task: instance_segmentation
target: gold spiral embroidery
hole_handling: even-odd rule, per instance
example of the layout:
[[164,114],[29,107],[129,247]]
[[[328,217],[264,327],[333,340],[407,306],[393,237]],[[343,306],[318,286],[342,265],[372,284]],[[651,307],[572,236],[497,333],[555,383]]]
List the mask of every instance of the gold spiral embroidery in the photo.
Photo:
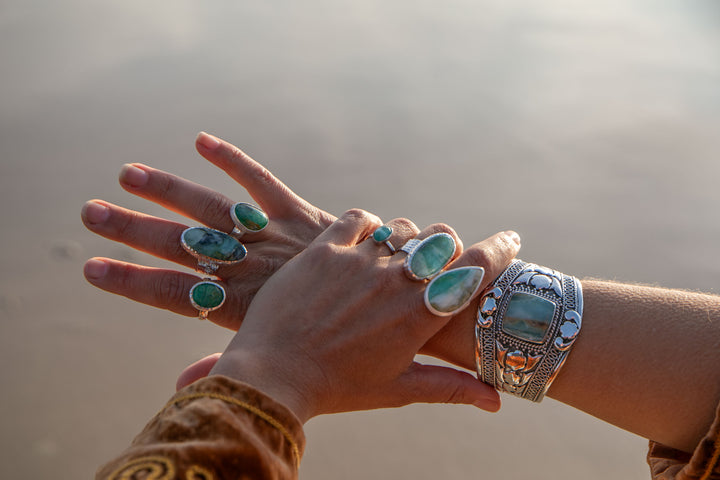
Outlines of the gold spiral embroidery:
[[186,480],[214,480],[214,475],[209,471],[204,468],[197,465],[192,465],[187,469],[186,474]]
[[[112,480],[132,480],[136,478],[142,478],[145,480],[171,480],[175,478],[175,469],[173,461],[167,457],[157,456],[150,456],[146,457],[142,457],[130,460],[112,473],[108,478]],[[138,476],[142,473],[142,477]]]

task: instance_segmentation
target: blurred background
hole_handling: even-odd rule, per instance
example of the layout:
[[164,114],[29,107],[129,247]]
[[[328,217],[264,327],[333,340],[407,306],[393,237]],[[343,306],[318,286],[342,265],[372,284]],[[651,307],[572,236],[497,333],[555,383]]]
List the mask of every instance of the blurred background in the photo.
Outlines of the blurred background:
[[[204,129],[240,146],[311,202],[337,215],[352,206],[368,209],[387,219],[406,215],[422,227],[440,221],[453,225],[468,245],[509,227],[523,235],[523,258],[572,274],[717,292],[720,275],[720,160],[720,6],[713,0],[518,0],[428,0],[189,1],[3,0],[0,4],[0,222],[3,240],[0,255],[0,478],[90,478],[97,466],[123,449],[173,392],[176,376],[187,363],[224,348],[232,332],[105,294],[83,281],[82,264],[90,256],[107,256],[153,266],[162,262],[90,234],[80,223],[80,208],[87,199],[100,198],[147,213],[178,218],[121,190],[116,179],[122,163],[140,162],[193,179],[245,202],[249,196],[193,151],[195,133]],[[413,478],[564,479],[647,478],[646,441],[549,399],[537,406],[506,397],[503,410],[494,416],[463,406],[420,406],[315,418],[307,426],[308,446],[300,474],[307,479]]]

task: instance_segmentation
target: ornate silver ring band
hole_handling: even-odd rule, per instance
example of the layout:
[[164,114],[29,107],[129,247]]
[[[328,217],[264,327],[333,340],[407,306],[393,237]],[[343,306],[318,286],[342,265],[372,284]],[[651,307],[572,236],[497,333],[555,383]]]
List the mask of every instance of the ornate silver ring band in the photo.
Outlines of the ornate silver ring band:
[[561,369],[582,326],[583,300],[581,283],[577,278],[543,267],[515,259],[510,265],[484,292],[480,302],[475,330],[476,336],[476,363],[478,378],[500,390],[536,402],[540,402]]

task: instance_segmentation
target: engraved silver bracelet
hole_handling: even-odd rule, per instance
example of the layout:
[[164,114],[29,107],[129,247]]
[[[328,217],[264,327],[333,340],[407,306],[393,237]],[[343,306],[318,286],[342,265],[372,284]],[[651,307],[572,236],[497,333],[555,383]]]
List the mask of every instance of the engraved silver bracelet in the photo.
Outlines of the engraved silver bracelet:
[[582,286],[577,278],[543,267],[515,259],[510,265],[485,291],[480,302],[475,330],[476,336],[476,365],[479,379],[502,391],[536,402],[540,402],[563,365],[575,340],[581,329],[583,308]]

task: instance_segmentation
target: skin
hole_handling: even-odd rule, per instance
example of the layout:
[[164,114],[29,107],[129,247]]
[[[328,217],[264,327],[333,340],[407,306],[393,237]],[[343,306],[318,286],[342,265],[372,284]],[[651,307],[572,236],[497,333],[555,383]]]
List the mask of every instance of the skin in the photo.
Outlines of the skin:
[[[583,280],[585,307],[582,332],[565,364],[547,395],[627,430],[685,451],[692,451],[712,421],[720,395],[720,299],[715,296],[590,280]],[[211,321],[238,330],[252,298],[275,271],[305,248],[335,220],[333,216],[305,202],[262,167],[232,145],[202,133],[196,143],[198,152],[243,185],[272,219],[266,231],[242,237],[251,255],[240,266],[218,271],[218,275],[229,288],[228,305],[210,315]],[[171,270],[152,269],[108,259],[90,259],[84,273],[93,285],[144,303],[186,315],[197,315],[186,299],[190,288],[199,278]],[[135,163],[122,169],[120,181],[125,189],[214,228],[229,232],[232,226],[227,213],[232,201],[216,192],[170,174]],[[83,222],[95,233],[188,267],[196,262],[179,247],[178,237],[185,226],[126,210],[96,199],[83,208]],[[470,306],[428,337],[419,350],[471,370],[474,366],[474,326],[476,305]],[[486,280],[495,278],[519,249],[519,237],[511,233],[501,234],[468,248],[451,266],[478,265],[486,268]],[[180,375],[179,388],[212,371],[220,355],[213,355],[189,367]],[[418,229],[408,220],[399,220],[391,241],[396,247],[418,234]],[[421,237],[439,231],[455,232],[440,223],[422,231]]]

